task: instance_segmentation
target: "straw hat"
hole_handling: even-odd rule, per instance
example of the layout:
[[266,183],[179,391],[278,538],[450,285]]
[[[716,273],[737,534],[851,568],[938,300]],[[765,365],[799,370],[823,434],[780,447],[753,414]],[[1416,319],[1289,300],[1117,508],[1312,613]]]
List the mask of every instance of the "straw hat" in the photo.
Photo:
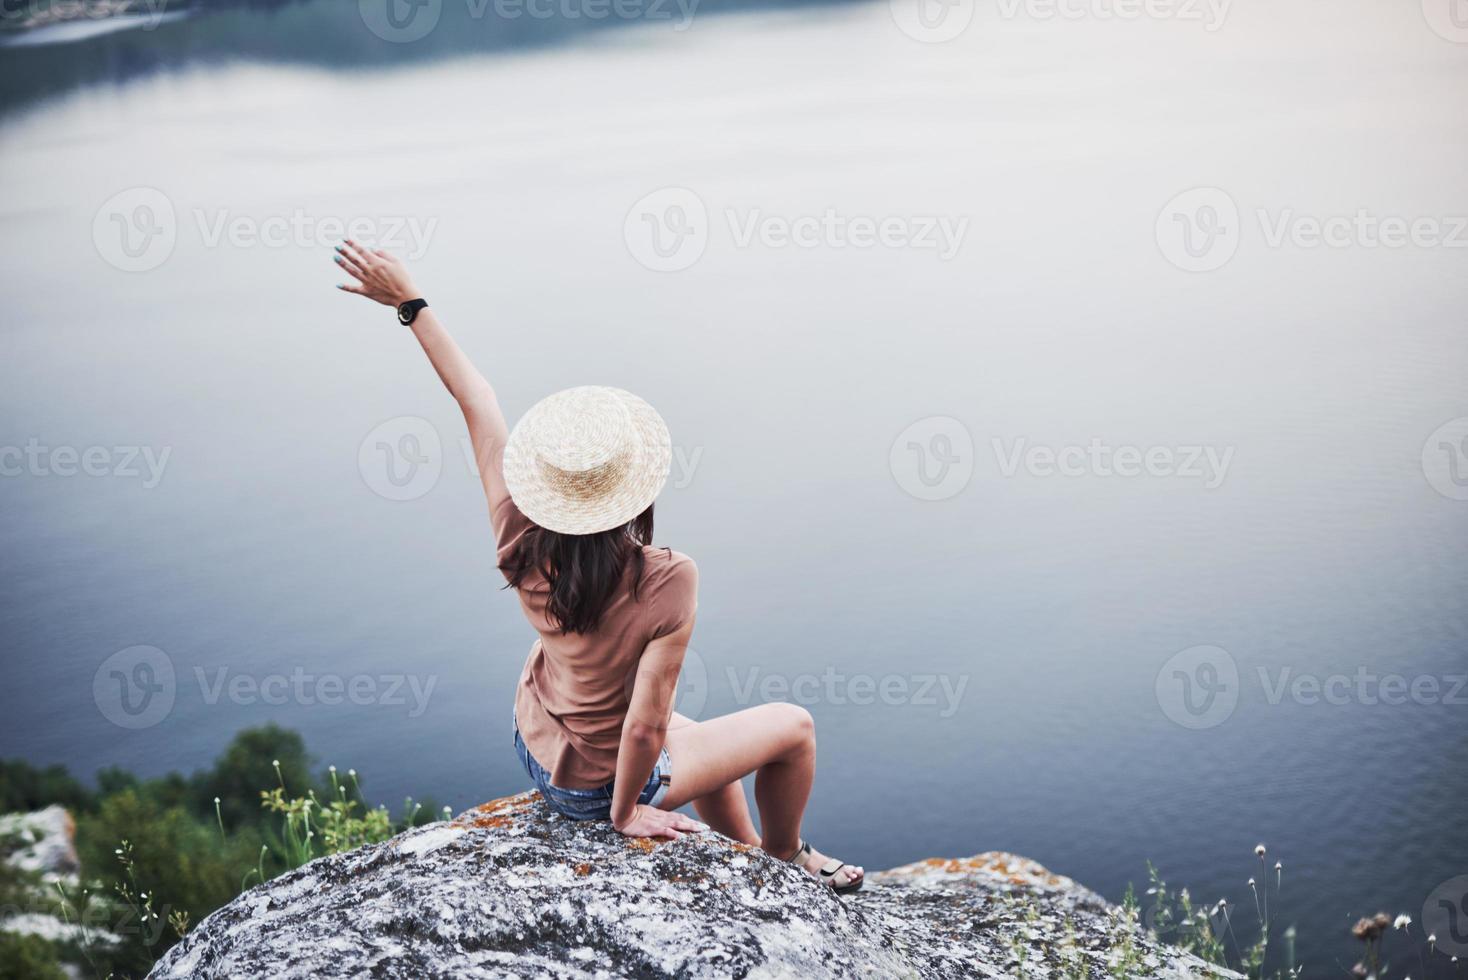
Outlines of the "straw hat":
[[509,436],[504,455],[504,477],[513,502],[534,524],[562,534],[585,535],[614,528],[635,518],[652,503],[665,484],[670,470],[671,444],[666,423],[648,403],[626,391],[612,387],[586,386],[565,389],[541,400],[522,417]]

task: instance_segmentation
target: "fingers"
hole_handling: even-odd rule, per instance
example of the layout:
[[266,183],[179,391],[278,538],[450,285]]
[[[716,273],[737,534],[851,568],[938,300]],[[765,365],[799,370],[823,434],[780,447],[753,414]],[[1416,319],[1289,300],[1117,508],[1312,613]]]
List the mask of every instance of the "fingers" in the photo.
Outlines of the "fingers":
[[363,288],[349,284],[338,284],[337,289],[358,295],[364,296],[368,295]]
[[679,831],[670,826],[664,828],[658,832],[657,836],[665,838],[669,840],[676,840],[682,836]]
[[693,832],[698,832],[709,829],[706,825],[683,814],[674,814],[674,818],[672,825],[680,831]]
[[371,250],[352,239],[344,239],[344,244],[337,247],[338,251],[344,254],[352,261],[364,269],[368,268],[377,261]]
[[359,281],[366,283],[366,272],[356,262],[352,260],[342,248],[338,247],[338,254],[334,257],[337,264]]

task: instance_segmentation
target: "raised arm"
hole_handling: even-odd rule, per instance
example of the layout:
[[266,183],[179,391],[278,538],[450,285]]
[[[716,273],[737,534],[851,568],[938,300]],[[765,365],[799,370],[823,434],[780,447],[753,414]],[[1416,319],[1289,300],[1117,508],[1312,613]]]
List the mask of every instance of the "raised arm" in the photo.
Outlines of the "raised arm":
[[[509,498],[502,477],[502,454],[509,430],[492,387],[450,335],[430,307],[419,310],[410,327],[444,385],[460,407],[464,415],[492,514]],[[349,239],[336,248],[336,261],[355,281],[337,287],[393,308],[422,297],[401,260],[384,251],[371,249]]]

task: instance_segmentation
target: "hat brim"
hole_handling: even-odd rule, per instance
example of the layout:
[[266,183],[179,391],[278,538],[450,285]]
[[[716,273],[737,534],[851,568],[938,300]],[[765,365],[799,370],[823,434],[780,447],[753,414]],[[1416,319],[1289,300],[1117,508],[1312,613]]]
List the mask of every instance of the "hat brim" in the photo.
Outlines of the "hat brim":
[[538,464],[529,436],[540,413],[551,410],[557,396],[553,394],[535,405],[519,420],[507,440],[503,460],[503,473],[511,499],[527,518],[544,529],[567,535],[586,535],[608,530],[630,522],[650,506],[666,484],[671,464],[671,442],[668,428],[659,413],[644,400],[622,389],[604,387],[599,390],[615,396],[626,408],[631,422],[630,460],[616,484],[592,497],[571,496],[547,482]]

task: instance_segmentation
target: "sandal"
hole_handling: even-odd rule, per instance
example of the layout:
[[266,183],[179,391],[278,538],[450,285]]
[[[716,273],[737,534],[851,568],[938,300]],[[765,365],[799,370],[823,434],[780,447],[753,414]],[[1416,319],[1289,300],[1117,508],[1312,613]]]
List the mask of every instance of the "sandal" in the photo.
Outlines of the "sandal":
[[[852,893],[862,889],[866,876],[857,877],[850,871],[838,879],[842,869],[847,866],[844,862],[833,858],[820,868],[815,877],[824,885],[832,889],[835,894],[840,895]],[[812,847],[802,838],[799,847],[793,856],[784,860],[810,873],[805,867],[805,861],[811,855]]]

